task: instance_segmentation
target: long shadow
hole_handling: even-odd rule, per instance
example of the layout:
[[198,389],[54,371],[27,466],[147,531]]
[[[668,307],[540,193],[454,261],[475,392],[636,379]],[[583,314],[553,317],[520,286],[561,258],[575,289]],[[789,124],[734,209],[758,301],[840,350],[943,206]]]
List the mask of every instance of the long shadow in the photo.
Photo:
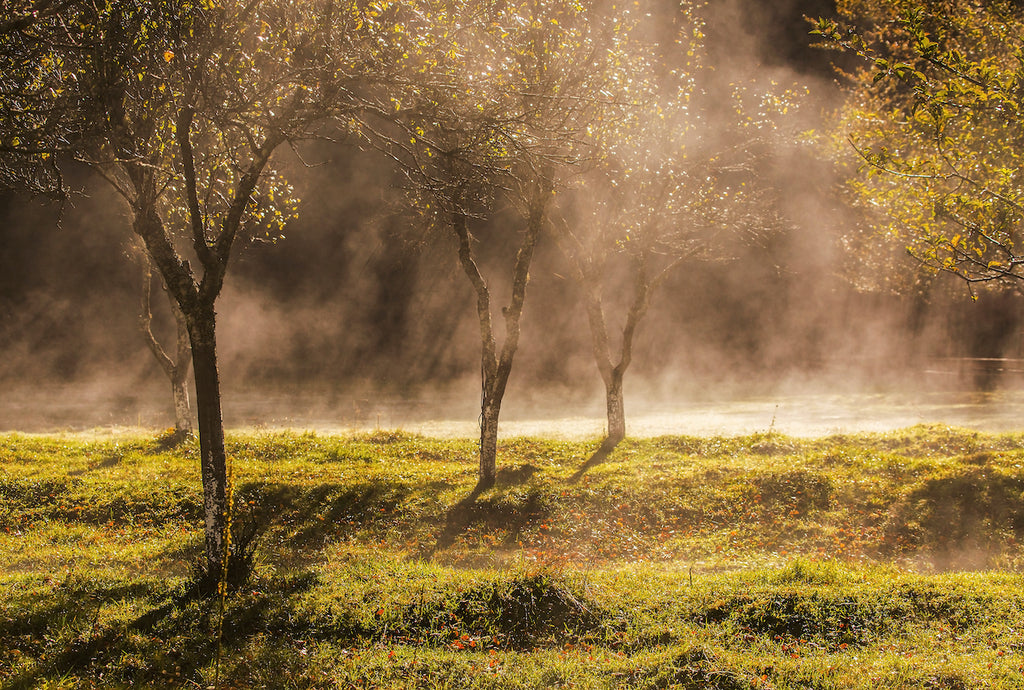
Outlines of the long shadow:
[[[163,621],[191,602],[206,599],[209,603],[200,614],[205,617],[214,615],[216,598],[204,596],[191,587],[139,616],[128,624],[106,629],[72,641],[49,658],[42,659],[33,667],[0,685],[0,690],[30,690],[37,687],[49,676],[80,676],[88,682],[91,678],[86,675],[91,667],[131,650],[130,637],[133,632],[152,636]],[[219,644],[226,648],[236,647],[246,639],[262,631],[280,634],[288,634],[291,620],[272,620],[271,610],[280,605],[280,598],[300,595],[318,583],[317,575],[308,573],[285,579],[272,591],[254,599],[243,606],[233,606],[224,622],[222,636],[219,642],[216,635],[192,634],[189,638],[190,650],[188,665],[181,668],[183,679],[192,676],[215,659]],[[324,631],[330,636],[349,643],[365,631],[340,628]],[[159,679],[145,675],[134,679],[134,687],[149,687],[162,684]],[[96,607],[114,596],[106,592]]]
[[471,492],[457,503],[448,511],[445,521],[445,527],[439,535],[435,546],[426,553],[427,557],[433,556],[437,551],[450,548],[458,537],[474,524],[480,522],[501,522],[514,532],[541,512],[536,496],[531,494],[522,508],[504,505],[494,499],[484,502],[479,501],[480,495],[492,487],[503,488],[524,484],[537,472],[538,468],[527,463],[515,469],[505,468],[499,471],[493,484],[481,482],[477,484]]
[[269,531],[286,525],[290,527],[286,545],[298,552],[338,537],[340,532],[358,525],[365,529],[384,525],[393,518],[394,511],[404,504],[412,491],[409,486],[380,480],[372,480],[354,484],[338,483],[323,483],[309,489],[285,483],[250,483],[241,487],[236,497],[238,508],[237,520],[251,525],[257,538]]
[[141,615],[134,621],[122,628],[107,630],[98,635],[90,634],[88,638],[83,640],[75,640],[51,659],[41,661],[32,668],[3,684],[2,690],[29,690],[38,686],[41,679],[48,675],[55,673],[66,675],[86,668],[97,659],[115,652],[119,648],[118,641],[123,642],[129,631],[148,633],[153,631],[159,622],[171,614],[183,602],[176,598]]
[[428,551],[428,557],[433,556],[437,551],[446,549],[452,546],[459,534],[463,533],[471,525],[479,496],[489,487],[485,484],[479,482],[471,493],[462,499],[449,510],[445,522],[445,527],[439,535],[434,547]]
[[910,549],[928,555],[936,568],[943,569],[983,569],[988,567],[994,554],[1024,538],[1024,477],[1013,475],[983,465],[961,469],[957,474],[930,478],[909,490],[889,508],[887,519],[883,526],[883,547],[890,553]]
[[606,438],[587,461],[570,477],[569,483],[578,483],[587,472],[594,467],[603,463],[606,461],[619,442],[610,438]]

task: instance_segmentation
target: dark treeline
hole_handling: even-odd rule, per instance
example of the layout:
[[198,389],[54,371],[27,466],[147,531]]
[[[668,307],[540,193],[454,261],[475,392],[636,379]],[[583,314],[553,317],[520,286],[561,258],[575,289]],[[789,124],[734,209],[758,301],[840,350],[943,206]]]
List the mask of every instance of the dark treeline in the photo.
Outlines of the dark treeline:
[[[374,154],[362,154],[362,164],[348,165],[352,152],[339,148],[334,162],[301,185],[302,213],[278,243],[253,246],[238,257],[236,280],[222,307],[225,378],[233,388],[335,390],[342,400],[376,391],[387,398],[432,398],[440,385],[476,376],[472,299],[448,251],[414,234],[388,213],[386,197],[378,189],[389,173]],[[889,363],[927,368],[921,357],[1018,357],[1023,355],[1014,294],[986,294],[974,303],[954,279],[939,277],[928,295],[896,295],[860,290],[837,274],[836,221],[827,215],[809,227],[797,226],[776,247],[778,266],[758,254],[730,264],[693,264],[670,277],[641,333],[636,368],[643,387],[659,385],[659,397],[699,397],[741,391],[768,393],[781,383],[849,372],[868,386],[884,384]],[[161,376],[137,332],[136,319],[140,278],[137,268],[125,259],[125,218],[102,188],[83,177],[77,181],[87,192],[64,209],[59,226],[55,208],[4,196],[0,216],[4,235],[0,289],[2,377],[8,383],[92,382],[107,375],[130,388],[161,383]],[[599,395],[577,288],[567,277],[564,261],[552,244],[543,244],[536,260],[524,330],[539,335],[525,338],[514,384],[526,396],[538,386],[577,405]],[[329,192],[344,173],[365,193],[343,198]],[[941,378],[929,382],[940,388],[949,381]],[[156,314],[169,329],[169,315]]]

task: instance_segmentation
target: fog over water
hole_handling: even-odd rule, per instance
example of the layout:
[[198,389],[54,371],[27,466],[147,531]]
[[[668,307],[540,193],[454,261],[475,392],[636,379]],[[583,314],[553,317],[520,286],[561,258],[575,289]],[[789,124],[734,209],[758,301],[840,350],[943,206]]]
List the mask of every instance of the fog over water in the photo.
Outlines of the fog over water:
[[[683,264],[660,289],[641,328],[624,388],[629,435],[774,432],[803,436],[886,430],[922,423],[947,423],[987,430],[1019,429],[1024,418],[1024,334],[1018,321],[1020,297],[983,293],[975,303],[954,279],[940,276],[915,294],[872,289],[883,277],[852,281],[840,240],[854,222],[837,197],[837,175],[812,147],[791,146],[774,151],[768,166],[788,226],[767,246],[738,250],[733,262]],[[291,428],[324,431],[394,428],[434,435],[476,436],[480,394],[478,329],[472,292],[458,267],[451,238],[414,233],[394,208],[395,175],[381,155],[319,144],[304,152],[320,166],[307,170],[285,154],[282,162],[301,199],[300,215],[278,243],[249,246],[234,259],[217,309],[225,423],[231,428]],[[100,427],[162,429],[174,423],[167,383],[136,329],[141,270],[126,257],[130,233],[127,212],[103,183],[81,173],[71,181],[82,190],[57,224],[57,210],[13,196],[0,199],[0,431],[46,432]],[[532,268],[520,346],[502,412],[501,435],[598,436],[604,431],[604,393],[594,362],[580,291],[551,239],[543,238]],[[838,103],[827,56],[811,49],[802,15],[828,12],[831,3],[811,0],[770,3],[728,0],[712,4],[709,57],[725,81],[770,77],[810,93],[800,115],[811,128]],[[482,244],[481,261],[501,300],[516,233]],[[169,314],[159,312],[157,328],[166,340],[171,331]],[[608,302],[626,293],[627,285],[617,285]]]
[[[636,401],[627,418],[630,437],[643,438],[671,435],[739,435],[755,433],[776,433],[799,437],[815,437],[866,432],[885,432],[921,424],[944,424],[991,432],[1020,430],[1024,411],[1024,391],[802,394],[725,400],[648,403]],[[295,430],[327,434],[342,434],[381,430],[396,430],[436,437],[476,437],[479,431],[472,403],[465,398],[444,400],[368,398],[336,399],[299,394],[249,394],[232,392],[225,399],[225,420],[230,430],[255,431]],[[171,421],[159,386],[121,396],[83,384],[59,384],[40,389],[14,388],[0,403],[1,430],[33,433],[80,432],[132,433],[166,427]],[[605,433],[605,420],[599,403],[575,407],[509,404],[499,433],[502,438],[525,436],[562,439],[597,439]]]

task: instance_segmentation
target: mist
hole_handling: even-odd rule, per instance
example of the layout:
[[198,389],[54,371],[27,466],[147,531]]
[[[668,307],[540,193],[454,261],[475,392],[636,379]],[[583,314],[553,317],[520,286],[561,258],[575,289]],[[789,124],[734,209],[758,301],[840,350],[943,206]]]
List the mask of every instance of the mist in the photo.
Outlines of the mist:
[[[1008,360],[1021,359],[1020,297],[983,293],[976,302],[953,277],[937,277],[926,296],[899,294],[877,287],[884,279],[852,281],[841,238],[859,221],[840,199],[838,173],[810,144],[772,150],[766,170],[786,224],[767,246],[741,249],[731,261],[682,264],[660,288],[641,326],[626,384],[627,423],[630,435],[733,433],[772,429],[802,435],[889,428],[924,422],[945,422],[1008,429],[1020,415],[1021,367]],[[319,143],[278,161],[302,200],[299,216],[275,243],[255,243],[239,254],[217,308],[224,415],[228,426],[334,429],[398,427],[445,435],[474,436],[480,396],[479,334],[473,293],[459,270],[451,237],[419,228],[398,210],[400,178],[379,152]],[[127,257],[131,231],[127,211],[102,182],[81,171],[70,182],[82,191],[62,210],[12,196],[0,197],[0,430],[45,431],[111,426],[167,427],[174,422],[167,384],[137,330],[140,268]],[[553,240],[544,237],[533,262],[520,343],[504,407],[502,434],[598,435],[603,431],[603,389],[595,366],[582,296]],[[802,16],[828,13],[832,5],[819,1],[764,4],[730,0],[710,6],[707,60],[726,83],[793,85],[808,93],[798,115],[806,129],[820,127],[840,99],[826,54],[812,48]],[[515,232],[492,232],[482,246],[481,263],[500,300],[507,299],[502,273],[516,247]],[[164,300],[154,294],[158,330],[166,341],[172,331]],[[610,295],[625,295],[626,284],[611,286]],[[619,323],[621,311],[610,307],[610,321]]]

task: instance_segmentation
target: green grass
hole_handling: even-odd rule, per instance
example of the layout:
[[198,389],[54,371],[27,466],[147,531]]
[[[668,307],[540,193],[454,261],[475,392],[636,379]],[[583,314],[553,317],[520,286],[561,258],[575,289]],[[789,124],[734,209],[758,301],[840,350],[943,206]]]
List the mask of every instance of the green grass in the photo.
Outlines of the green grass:
[[476,476],[475,444],[387,432],[347,437],[291,433],[250,433],[229,438],[237,523],[257,532],[254,577],[227,598],[222,626],[219,600],[189,596],[190,573],[202,550],[198,447],[165,448],[158,438],[0,435],[0,688],[152,687],[321,688],[378,687],[455,688],[1024,688],[1024,435],[987,435],[943,427],[917,427],[894,433],[801,440],[770,434],[715,438],[670,437],[623,442],[603,463],[585,467],[598,443],[515,439],[500,444],[498,485],[468,501]]

